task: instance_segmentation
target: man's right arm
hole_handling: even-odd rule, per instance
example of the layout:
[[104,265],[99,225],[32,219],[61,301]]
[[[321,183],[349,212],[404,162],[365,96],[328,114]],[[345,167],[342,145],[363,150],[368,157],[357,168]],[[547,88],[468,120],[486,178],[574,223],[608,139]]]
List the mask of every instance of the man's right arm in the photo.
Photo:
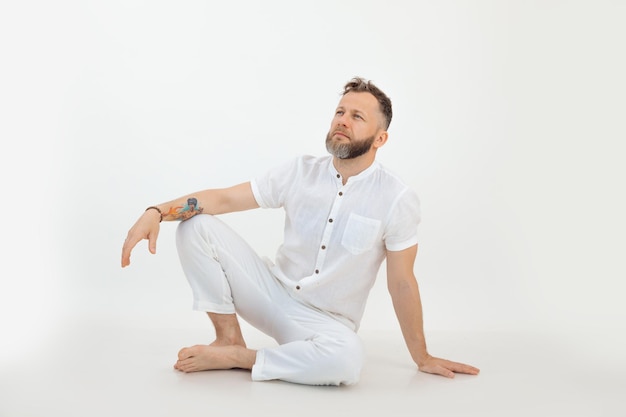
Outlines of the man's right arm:
[[190,199],[196,199],[195,210],[197,215],[201,213],[216,215],[251,209],[259,207],[252,192],[250,182],[246,182],[229,188],[219,189],[210,189],[190,194],[168,202],[160,204],[157,207],[163,215],[163,221],[182,220],[188,218],[182,215]]
[[[250,182],[246,182],[232,187],[220,189],[210,189],[191,194],[151,207],[144,212],[129,231],[123,246],[121,263],[122,267],[129,265],[131,251],[138,242],[144,239],[149,240],[149,249],[151,253],[156,253],[156,242],[159,231],[159,225],[161,221],[185,220],[201,213],[216,215],[239,211],[247,210],[259,207],[253,194]],[[193,201],[194,211],[189,210],[189,201]]]

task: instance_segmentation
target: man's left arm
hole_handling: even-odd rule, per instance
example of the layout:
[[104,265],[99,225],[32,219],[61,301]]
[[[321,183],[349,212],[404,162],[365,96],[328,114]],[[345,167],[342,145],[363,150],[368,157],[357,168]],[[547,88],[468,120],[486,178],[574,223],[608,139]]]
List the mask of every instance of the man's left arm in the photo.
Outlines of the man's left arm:
[[396,315],[405,341],[412,358],[422,372],[437,374],[451,378],[457,373],[462,373],[476,375],[480,370],[472,366],[431,356],[427,350],[423,327],[423,320],[421,299],[418,284],[413,270],[417,251],[417,244],[404,250],[398,251],[387,251],[387,282]]

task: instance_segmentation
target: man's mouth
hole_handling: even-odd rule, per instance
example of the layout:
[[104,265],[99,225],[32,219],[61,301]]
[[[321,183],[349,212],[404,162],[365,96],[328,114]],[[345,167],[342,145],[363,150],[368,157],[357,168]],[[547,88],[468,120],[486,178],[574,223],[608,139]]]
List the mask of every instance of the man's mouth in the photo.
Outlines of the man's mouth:
[[348,134],[342,131],[338,131],[338,130],[333,133],[336,137],[337,135],[342,137],[346,138],[350,139],[349,138]]

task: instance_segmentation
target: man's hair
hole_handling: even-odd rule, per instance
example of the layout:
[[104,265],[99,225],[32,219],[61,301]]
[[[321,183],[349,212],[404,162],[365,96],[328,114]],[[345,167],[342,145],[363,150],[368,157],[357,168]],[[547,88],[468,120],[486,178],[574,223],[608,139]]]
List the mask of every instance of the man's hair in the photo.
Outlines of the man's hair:
[[342,96],[350,92],[368,92],[376,98],[379,104],[381,112],[384,117],[385,124],[384,128],[388,130],[392,117],[392,106],[391,101],[387,95],[369,80],[366,80],[360,77],[355,77],[345,84]]

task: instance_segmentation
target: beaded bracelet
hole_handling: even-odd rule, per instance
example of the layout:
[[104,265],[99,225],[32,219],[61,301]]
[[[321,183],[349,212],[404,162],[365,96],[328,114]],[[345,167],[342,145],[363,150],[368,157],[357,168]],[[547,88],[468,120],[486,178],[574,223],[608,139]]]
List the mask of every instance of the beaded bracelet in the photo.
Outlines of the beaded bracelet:
[[145,211],[152,209],[156,210],[160,215],[160,221],[161,223],[163,219],[163,215],[162,212],[158,207],[154,206],[147,207]]

